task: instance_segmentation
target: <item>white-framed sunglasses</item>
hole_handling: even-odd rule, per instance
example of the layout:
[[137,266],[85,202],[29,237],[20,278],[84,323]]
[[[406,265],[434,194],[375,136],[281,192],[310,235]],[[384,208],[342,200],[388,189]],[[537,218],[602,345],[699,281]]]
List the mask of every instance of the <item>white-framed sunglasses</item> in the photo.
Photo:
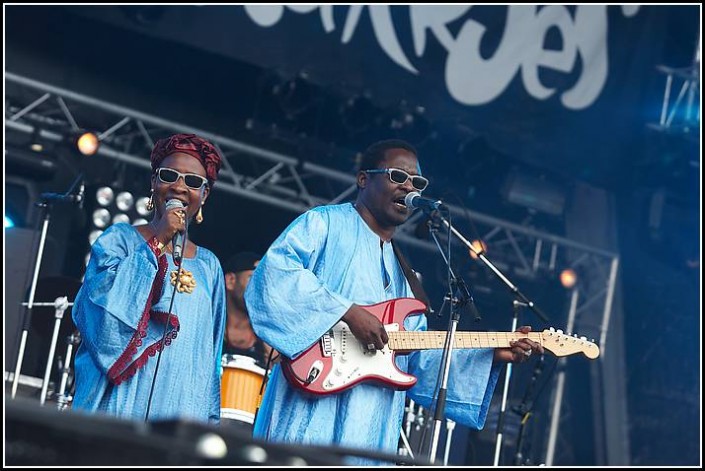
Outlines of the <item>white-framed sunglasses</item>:
[[156,174],[159,180],[164,183],[171,184],[176,183],[181,176],[186,186],[191,189],[200,189],[209,182],[206,178],[200,175],[191,173],[182,173],[170,168],[163,167],[157,169]]
[[386,168],[382,169],[378,169],[362,170],[366,173],[375,174],[387,173],[392,182],[401,185],[405,184],[408,179],[411,179],[412,186],[418,191],[422,191],[429,185],[429,180],[419,175],[411,175],[403,170],[395,168]]

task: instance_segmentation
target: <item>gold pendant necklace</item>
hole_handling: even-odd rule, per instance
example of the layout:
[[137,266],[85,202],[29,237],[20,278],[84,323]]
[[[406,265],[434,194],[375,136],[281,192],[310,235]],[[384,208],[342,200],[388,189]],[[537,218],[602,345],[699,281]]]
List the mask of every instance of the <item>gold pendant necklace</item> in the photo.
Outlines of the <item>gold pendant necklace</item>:
[[[174,270],[170,273],[170,277],[171,285],[176,285],[177,292],[185,292],[188,294],[192,293],[196,286],[196,282],[193,276],[193,273],[187,270],[182,267],[180,275],[179,277],[179,269]],[[177,283],[177,275],[179,278],[177,285]]]

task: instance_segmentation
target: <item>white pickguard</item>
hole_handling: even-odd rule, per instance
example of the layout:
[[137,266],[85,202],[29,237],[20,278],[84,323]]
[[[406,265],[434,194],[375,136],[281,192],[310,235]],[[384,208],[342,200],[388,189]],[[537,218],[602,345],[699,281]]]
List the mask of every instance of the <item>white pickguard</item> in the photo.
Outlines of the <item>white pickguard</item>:
[[[412,376],[398,371],[394,363],[393,351],[386,346],[383,350],[369,351],[351,333],[347,324],[340,322],[332,328],[332,335],[329,339],[331,347],[332,370],[323,380],[323,389],[328,390],[340,389],[364,376],[377,376],[393,382],[405,384],[413,383],[416,379]],[[389,332],[399,331],[399,324],[389,324],[384,327]]]

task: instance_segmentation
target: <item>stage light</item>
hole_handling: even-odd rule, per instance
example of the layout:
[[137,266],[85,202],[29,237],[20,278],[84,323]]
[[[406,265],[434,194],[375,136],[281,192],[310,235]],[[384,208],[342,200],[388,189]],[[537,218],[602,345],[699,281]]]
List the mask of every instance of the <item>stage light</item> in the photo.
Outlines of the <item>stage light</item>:
[[475,250],[469,249],[468,248],[471,258],[473,259],[477,259],[479,255],[480,254],[484,254],[487,250],[487,246],[484,242],[484,241],[479,240],[475,240],[471,242],[471,244],[474,249]]
[[560,280],[563,287],[567,289],[573,288],[577,282],[577,275],[574,270],[569,268],[564,270],[560,274]]
[[397,138],[403,139],[412,143],[421,143],[430,137],[432,130],[432,125],[425,116],[425,108],[422,106],[414,106],[403,100],[398,105],[394,105],[388,108],[381,119],[388,127],[392,131],[392,135]]
[[112,203],[114,198],[114,194],[113,190],[109,187],[105,186],[98,189],[96,193],[96,201],[102,206],[108,206]]
[[92,219],[95,226],[99,228],[103,229],[107,227],[110,221],[111,216],[109,211],[104,208],[100,208],[93,212]]
[[380,115],[380,111],[375,106],[367,94],[351,96],[339,109],[342,123],[350,134],[357,134],[370,128],[370,126],[374,125],[377,119]]
[[138,214],[142,216],[148,216],[151,212],[151,211],[147,209],[147,202],[149,201],[149,197],[140,197],[136,202],[135,207]]
[[85,132],[79,135],[76,140],[76,147],[80,153],[86,156],[91,156],[96,154],[100,145],[99,137],[95,133],[89,132]]
[[555,216],[559,216],[563,214],[566,201],[566,195],[565,191],[560,184],[543,177],[539,177],[512,171],[506,178],[500,189],[501,195],[509,202],[526,208],[531,210],[538,211]]
[[40,135],[41,133],[39,127],[35,127],[33,131],[29,140],[29,146],[28,144],[29,149],[36,153],[40,153],[44,151],[44,145],[41,141]]
[[132,207],[134,202],[134,198],[132,194],[126,191],[123,191],[117,195],[116,202],[116,206],[122,211],[129,211]]
[[14,227],[15,225],[12,219],[7,216],[5,216],[5,221],[4,225],[5,229]]
[[102,230],[93,230],[89,235],[89,244],[92,246],[95,241],[103,232]]
[[228,448],[226,443],[223,438],[215,433],[210,432],[201,436],[196,443],[196,452],[199,456],[210,459],[221,459],[227,456]]
[[133,179],[132,175],[119,175],[111,182],[104,181],[90,187],[88,194],[96,195],[94,199],[90,198],[86,201],[88,206],[86,209],[91,216],[91,223],[85,234],[85,247],[92,247],[96,241],[112,224],[125,223],[135,225],[148,224],[147,215],[151,213],[144,208],[149,198],[140,195],[139,190],[135,190],[130,184]]
[[276,99],[286,119],[290,121],[295,120],[315,104],[314,95],[311,85],[307,79],[306,73],[301,73],[294,77],[290,78],[281,83],[276,84],[272,89],[272,94]]
[[122,222],[130,223],[130,219],[129,216],[123,213],[119,213],[113,218],[112,223],[115,224]]

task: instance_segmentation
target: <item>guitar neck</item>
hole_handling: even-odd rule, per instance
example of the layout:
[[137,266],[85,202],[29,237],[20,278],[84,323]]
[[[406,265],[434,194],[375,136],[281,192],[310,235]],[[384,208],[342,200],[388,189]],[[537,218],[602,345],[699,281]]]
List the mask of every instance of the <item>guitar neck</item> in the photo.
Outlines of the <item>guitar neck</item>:
[[[455,332],[454,348],[466,349],[477,348],[501,348],[510,347],[510,341],[515,341],[525,337],[538,343],[543,344],[542,332],[535,332],[524,334],[517,332]],[[404,331],[402,332],[388,332],[389,339],[388,347],[393,350],[405,351],[443,348],[446,336],[446,331]]]

